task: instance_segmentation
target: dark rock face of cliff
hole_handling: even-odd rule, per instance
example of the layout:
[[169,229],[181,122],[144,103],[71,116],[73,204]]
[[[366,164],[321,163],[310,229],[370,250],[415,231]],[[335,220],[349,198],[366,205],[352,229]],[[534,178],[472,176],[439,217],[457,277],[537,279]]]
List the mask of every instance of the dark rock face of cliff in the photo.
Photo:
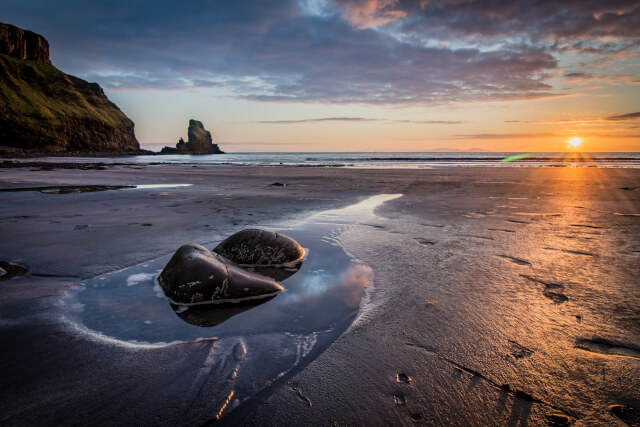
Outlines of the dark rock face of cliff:
[[49,44],[42,36],[0,22],[0,154],[13,155],[68,154],[72,153],[93,154],[133,154],[141,151],[134,133],[134,123],[114,104],[107,98],[100,86],[61,72],[50,63],[48,54]]
[[185,142],[181,137],[175,148],[169,147],[165,147],[161,150],[161,154],[220,154],[224,153],[219,148],[217,144],[213,144],[211,134],[209,131],[205,130],[202,122],[192,119],[189,121],[188,134],[188,142]]
[[49,44],[45,38],[35,33],[21,29],[12,25],[0,23],[0,53],[20,59],[32,60],[44,64],[51,64],[49,57]]

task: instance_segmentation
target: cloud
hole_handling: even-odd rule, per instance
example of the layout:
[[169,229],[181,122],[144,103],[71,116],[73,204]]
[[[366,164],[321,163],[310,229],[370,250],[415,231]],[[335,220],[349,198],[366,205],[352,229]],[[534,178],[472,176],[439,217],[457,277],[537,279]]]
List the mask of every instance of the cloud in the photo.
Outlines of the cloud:
[[435,124],[454,125],[467,123],[469,122],[463,121],[456,121],[436,120],[394,120],[392,121],[397,123],[420,124]]
[[537,124],[599,124],[607,122],[620,122],[640,119],[640,111],[632,113],[593,118],[571,119],[536,120],[529,121],[511,120],[505,121],[505,123]]
[[622,121],[640,119],[640,112],[633,112],[635,113],[631,113],[619,115],[609,116],[604,118],[604,120],[611,121]]
[[531,39],[562,40],[589,39],[614,36],[623,39],[627,39],[640,36],[640,5],[634,0],[593,0],[557,2],[549,0],[516,0],[508,2],[498,2],[490,0],[443,1],[437,0],[420,1],[399,1],[393,11],[403,11],[414,18],[405,23],[406,27],[416,32],[432,35],[444,31],[444,36],[518,37],[524,35]]
[[585,84],[597,82],[604,82],[615,85],[620,85],[633,84],[633,79],[638,77],[638,74],[623,73],[607,75],[578,72],[572,72],[562,75],[568,83],[572,83]]
[[562,49],[584,50],[578,55],[594,55],[586,49],[633,52],[640,30],[638,2],[628,0],[592,0],[557,3],[546,0],[502,2],[479,0],[265,0],[226,2],[194,1],[149,3],[141,0],[124,0],[80,2],[72,0],[45,1],[4,0],[2,19],[42,34],[50,40],[53,61],[59,68],[117,90],[164,89],[183,90],[212,88],[227,96],[268,102],[357,103],[403,105],[428,105],[454,102],[528,100],[567,95],[554,91],[548,80],[559,65],[557,56]]
[[487,140],[510,139],[526,139],[543,138],[557,136],[552,133],[510,133],[508,134],[475,134],[455,135],[450,139],[472,139]]
[[357,29],[363,29],[382,25],[407,17],[407,12],[397,9],[398,4],[398,0],[358,0],[356,1],[349,1],[337,2],[343,4],[346,10],[346,16],[350,23]]
[[[449,139],[465,139],[488,140],[502,140],[507,139],[507,140],[530,139],[553,138],[562,137],[562,135],[555,133],[507,133],[503,134],[478,134],[456,135]],[[606,139],[640,139],[640,134],[622,134],[600,133],[581,133],[581,136],[586,137],[594,137]]]
[[586,134],[586,136],[596,137],[606,139],[604,138],[615,139],[634,139],[640,141],[640,134],[615,134],[603,133],[600,133],[596,134]]
[[585,79],[590,79],[594,76],[591,74],[579,72],[574,72],[570,73],[566,73],[562,76],[568,79],[582,80]]

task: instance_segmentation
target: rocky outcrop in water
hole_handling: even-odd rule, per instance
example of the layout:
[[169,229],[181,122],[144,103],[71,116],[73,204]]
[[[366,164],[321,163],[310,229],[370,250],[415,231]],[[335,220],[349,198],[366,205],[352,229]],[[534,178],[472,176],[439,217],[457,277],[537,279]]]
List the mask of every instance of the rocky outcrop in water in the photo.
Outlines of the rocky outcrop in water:
[[49,57],[49,44],[43,36],[0,22],[0,155],[23,156],[36,156],[46,154],[139,154],[141,150],[134,133],[134,123],[113,103],[108,99],[100,86],[66,74],[51,65]]
[[212,141],[211,133],[204,128],[202,122],[192,119],[189,121],[188,134],[188,142],[185,142],[181,137],[175,148],[166,146],[161,150],[161,154],[221,154],[224,152],[219,149],[218,144],[213,144]]

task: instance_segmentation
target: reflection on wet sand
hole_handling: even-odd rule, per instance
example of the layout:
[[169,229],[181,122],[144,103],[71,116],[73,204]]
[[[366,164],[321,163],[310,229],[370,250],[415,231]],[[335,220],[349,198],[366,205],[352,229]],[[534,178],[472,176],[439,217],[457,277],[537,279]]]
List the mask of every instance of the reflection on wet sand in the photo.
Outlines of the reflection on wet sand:
[[0,192],[13,192],[36,191],[46,194],[63,194],[82,193],[104,191],[117,190],[129,188],[135,188],[135,186],[119,185],[113,185],[109,186],[105,185],[82,185],[78,186],[52,186],[30,187],[21,187],[0,189]]
[[360,304],[366,292],[366,288],[373,282],[373,271],[369,266],[362,264],[352,264],[348,270],[341,275],[339,279],[328,291],[328,292],[350,308],[357,308]]

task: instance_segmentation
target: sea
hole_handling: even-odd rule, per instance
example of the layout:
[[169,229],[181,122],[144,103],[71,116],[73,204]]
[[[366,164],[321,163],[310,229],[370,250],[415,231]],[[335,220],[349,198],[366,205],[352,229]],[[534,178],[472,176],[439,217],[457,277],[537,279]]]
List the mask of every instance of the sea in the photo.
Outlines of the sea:
[[330,152],[242,152],[210,155],[148,155],[111,158],[49,158],[45,160],[54,162],[77,161],[115,163],[164,164],[270,166],[357,168],[375,169],[379,168],[426,169],[448,166],[469,167],[589,167],[612,168],[640,168],[640,152],[600,152],[596,153],[576,152],[547,152],[525,153],[503,152]]

